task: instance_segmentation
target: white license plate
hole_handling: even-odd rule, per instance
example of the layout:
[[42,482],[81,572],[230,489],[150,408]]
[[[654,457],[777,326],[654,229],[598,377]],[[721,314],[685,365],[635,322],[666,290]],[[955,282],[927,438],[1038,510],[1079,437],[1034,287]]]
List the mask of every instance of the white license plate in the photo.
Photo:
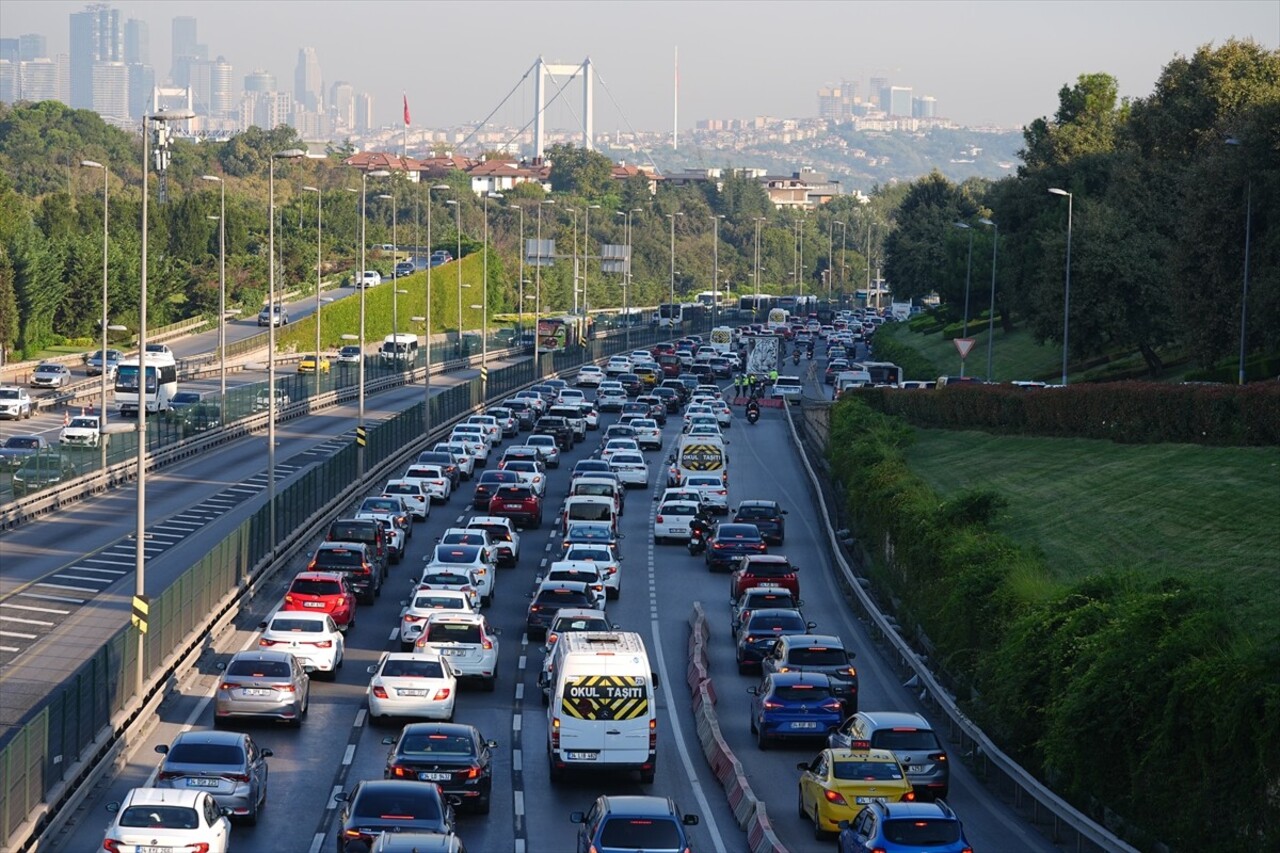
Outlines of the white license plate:
[[919,774],[927,771],[927,766],[923,765],[909,765],[905,768],[907,773]]
[[172,853],[173,848],[166,846],[143,846],[136,849],[141,853]]
[[427,691],[420,689],[400,689],[396,691],[398,696],[411,697],[421,697],[427,695]]
[[567,759],[572,760],[584,760],[593,761],[598,758],[598,753],[594,752],[567,752],[566,755]]
[[446,772],[419,772],[419,779],[423,781],[443,782],[451,780],[451,774]]
[[794,729],[799,729],[804,730],[817,728],[817,722],[792,722],[790,726]]
[[265,697],[271,695],[273,691],[265,689],[249,688],[245,688],[241,690],[244,696],[261,697]]
[[856,797],[856,803],[860,805],[867,805],[875,802],[884,803],[888,802],[887,798],[883,797]]
[[467,650],[459,649],[449,649],[448,648],[439,650],[440,654],[447,656],[458,656],[467,654]]
[[322,608],[326,605],[322,602],[306,601],[308,602],[304,602],[304,606],[310,608]]
[[218,779],[198,777],[196,778],[187,778],[187,787],[218,787]]
[[505,508],[511,510],[519,510],[523,508],[523,505],[519,504],[504,504]]

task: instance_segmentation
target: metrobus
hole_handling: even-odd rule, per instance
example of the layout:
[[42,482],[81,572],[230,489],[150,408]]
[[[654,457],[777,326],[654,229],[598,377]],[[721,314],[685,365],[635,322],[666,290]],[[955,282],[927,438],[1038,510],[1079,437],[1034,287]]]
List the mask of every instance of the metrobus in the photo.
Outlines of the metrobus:
[[684,322],[686,310],[692,307],[689,303],[661,303],[655,315],[656,326],[663,327],[678,325]]
[[539,351],[562,350],[582,345],[588,336],[591,321],[585,317],[570,315],[539,318],[537,324],[537,334]]
[[776,307],[785,309],[795,316],[806,318],[811,313],[817,313],[817,297],[809,294],[804,296],[781,296],[777,298]]
[[[178,392],[178,381],[176,360],[171,352],[145,352],[145,403],[147,412],[162,412],[170,409],[170,401]],[[123,359],[118,366],[114,387],[116,400],[122,416],[136,414],[139,408],[139,384],[140,364],[138,356]]]
[[759,321],[768,315],[768,311],[776,306],[777,296],[768,294],[748,296],[741,296],[738,301],[739,310],[745,312],[751,312],[755,320]]

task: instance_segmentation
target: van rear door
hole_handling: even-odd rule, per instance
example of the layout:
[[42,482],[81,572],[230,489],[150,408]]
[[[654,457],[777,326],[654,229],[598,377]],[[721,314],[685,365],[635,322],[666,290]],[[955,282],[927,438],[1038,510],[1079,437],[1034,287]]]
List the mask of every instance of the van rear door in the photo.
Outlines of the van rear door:
[[640,764],[648,760],[648,723],[651,713],[647,678],[638,676],[582,674],[566,676],[563,687],[560,711],[564,718],[561,730],[561,749],[566,761],[587,761],[603,763]]

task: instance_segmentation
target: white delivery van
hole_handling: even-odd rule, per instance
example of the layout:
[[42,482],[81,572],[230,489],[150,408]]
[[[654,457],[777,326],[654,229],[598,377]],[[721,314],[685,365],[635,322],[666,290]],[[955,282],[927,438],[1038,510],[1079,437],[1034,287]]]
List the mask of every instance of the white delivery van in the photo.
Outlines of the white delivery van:
[[613,532],[617,534],[617,519],[616,504],[612,496],[592,495],[570,496],[564,501],[560,525],[561,535],[566,535],[569,523],[576,521],[598,521],[607,522],[611,525]]
[[641,783],[652,783],[655,778],[657,737],[656,677],[652,671],[642,638],[634,632],[583,632],[566,634],[556,643],[548,717],[548,755],[551,782],[561,781],[570,770],[638,770]]
[[382,345],[379,350],[379,357],[385,363],[414,363],[419,349],[418,339],[416,335],[401,333],[386,336]]
[[727,485],[727,472],[728,458],[724,440],[710,436],[700,435],[696,436],[683,436],[672,458],[668,475],[668,486],[679,486],[689,474],[717,474]]
[[732,327],[726,326],[719,326],[711,330],[709,338],[711,347],[716,353],[725,354],[730,350],[732,345],[734,331]]

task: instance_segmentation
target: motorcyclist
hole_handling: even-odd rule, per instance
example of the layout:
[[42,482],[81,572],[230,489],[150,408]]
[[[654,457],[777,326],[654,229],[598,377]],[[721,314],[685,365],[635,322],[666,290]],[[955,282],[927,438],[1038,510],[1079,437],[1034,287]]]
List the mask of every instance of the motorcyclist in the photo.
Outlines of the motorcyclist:
[[797,346],[793,353],[793,363],[798,364],[800,360],[801,356],[800,348]]

